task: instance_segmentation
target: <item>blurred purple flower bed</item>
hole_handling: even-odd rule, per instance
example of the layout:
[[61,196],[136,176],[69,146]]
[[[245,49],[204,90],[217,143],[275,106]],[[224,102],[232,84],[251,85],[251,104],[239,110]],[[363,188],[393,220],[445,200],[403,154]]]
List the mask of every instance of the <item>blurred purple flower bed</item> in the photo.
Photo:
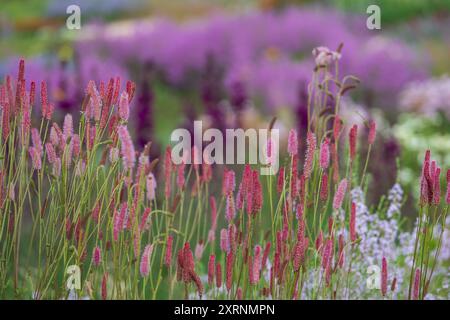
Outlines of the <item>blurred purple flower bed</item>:
[[[212,82],[224,96],[237,96],[250,97],[270,112],[277,108],[288,107],[293,108],[298,104],[299,94],[305,91],[311,75],[312,62],[306,59],[314,47],[324,45],[330,48],[336,48],[343,42],[345,54],[341,62],[342,73],[358,75],[363,85],[358,91],[359,97],[369,107],[373,106],[391,108],[395,105],[398,92],[410,82],[425,79],[428,74],[424,59],[419,63],[417,52],[399,39],[389,38],[380,33],[362,28],[365,24],[364,18],[328,10],[290,8],[276,12],[254,12],[238,15],[216,15],[198,20],[181,23],[165,19],[136,22],[116,33],[112,28],[99,24],[89,26],[84,38],[75,43],[74,61],[60,63],[53,55],[36,58],[28,62],[29,81],[46,78],[53,96],[57,98],[62,86],[66,94],[67,104],[79,104],[82,94],[76,91],[91,79],[107,82],[110,77],[135,77],[144,65],[151,65],[160,80],[169,85],[189,89],[195,92],[204,92],[205,80]],[[5,71],[13,70],[17,63],[14,58]]]

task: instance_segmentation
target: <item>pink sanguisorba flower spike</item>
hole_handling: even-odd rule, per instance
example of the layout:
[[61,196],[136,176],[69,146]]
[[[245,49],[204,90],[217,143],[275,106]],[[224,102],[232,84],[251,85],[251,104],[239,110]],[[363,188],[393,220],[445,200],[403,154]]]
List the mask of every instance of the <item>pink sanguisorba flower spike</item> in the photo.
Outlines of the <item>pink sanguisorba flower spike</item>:
[[216,281],[216,287],[219,288],[222,286],[222,268],[220,263],[217,263],[216,266],[216,271],[215,275]]
[[215,268],[216,267],[215,260],[215,256],[213,253],[211,256],[210,254],[208,265],[208,285],[211,286],[212,286],[214,282]]
[[41,99],[41,103],[42,117],[48,119],[49,121],[50,117],[48,115],[48,97],[47,84],[44,80],[43,82],[42,80],[41,85],[40,95]]
[[127,92],[124,91],[120,96],[119,105],[118,111],[120,119],[124,121],[128,121],[129,115],[129,98]]
[[304,173],[305,179],[309,179],[311,175],[313,166],[314,157],[316,146],[316,138],[315,134],[309,131],[307,134],[307,147],[304,165]]
[[261,270],[263,270],[266,266],[269,255],[270,254],[271,242],[267,242],[266,246],[265,247],[261,264]]
[[385,296],[387,292],[388,271],[387,268],[387,261],[385,257],[383,257],[382,259],[382,263],[381,280],[381,291],[383,296]]
[[172,162],[171,153],[171,149],[169,145],[166,149],[165,153],[164,168],[165,188],[165,196],[167,200],[170,196],[171,192],[171,176],[173,163]]
[[420,282],[421,274],[420,269],[417,268],[415,271],[414,281],[413,290],[413,300],[418,300],[419,298],[420,286]]
[[108,275],[109,274],[105,273],[102,278],[101,287],[101,295],[103,300],[106,300],[107,298],[107,283]]
[[153,174],[154,173],[149,173],[146,180],[147,196],[147,197],[149,201],[153,201],[155,199],[156,193],[156,179]]
[[281,167],[279,170],[278,174],[277,187],[277,192],[280,193],[283,191],[284,183],[284,167]]
[[241,287],[240,286],[237,290],[236,295],[236,299],[238,300],[242,300],[243,298],[243,292]]
[[66,114],[63,125],[63,133],[64,141],[66,142],[72,137],[73,133],[73,119],[71,114]]
[[73,155],[76,159],[80,154],[81,148],[80,143],[80,139],[78,134],[74,134],[72,135],[71,144],[73,146],[71,146],[73,154]]
[[433,200],[433,204],[435,205],[439,205],[441,198],[440,179],[440,174],[441,170],[438,166],[438,168],[436,168],[434,176],[434,181]]
[[33,169],[36,170],[40,170],[42,166],[41,158],[35,147],[29,147],[29,152],[32,163]]
[[52,170],[52,174],[57,177],[59,177],[61,173],[61,158],[57,157],[54,162],[53,165]]
[[376,136],[376,122],[372,120],[369,124],[369,130],[368,141],[369,145],[371,145],[375,142]]
[[320,167],[324,170],[328,168],[329,164],[330,157],[329,146],[329,140],[330,139],[326,138],[325,139],[322,143],[320,149]]
[[215,198],[212,196],[210,197],[211,215],[211,230],[213,230],[215,231],[217,227],[217,207]]
[[143,253],[141,257],[140,268],[140,273],[142,277],[146,277],[149,275],[150,267],[150,259],[152,254],[153,248],[153,244],[148,244],[144,249]]
[[351,205],[350,224],[349,222],[350,236],[351,241],[353,244],[356,240],[356,205],[353,201]]
[[41,140],[39,132],[36,128],[32,128],[31,131],[31,135],[32,143],[37,153],[40,155],[42,154],[43,150],[42,140]]
[[253,200],[252,213],[255,214],[261,211],[263,203],[263,199],[262,186],[259,179],[259,175],[258,170],[254,170],[253,173],[253,192],[254,192],[253,196]]
[[118,129],[118,133],[121,144],[121,152],[123,157],[123,161],[124,167],[126,170],[130,170],[134,167],[136,159],[135,151],[134,146],[129,133],[126,127],[124,126],[119,126]]
[[140,232],[144,232],[143,231],[148,229],[150,224],[149,221],[149,217],[151,210],[151,208],[147,207],[144,211],[139,228]]
[[35,101],[36,87],[36,82],[34,81],[33,80],[30,84],[29,101],[30,106],[33,106]]
[[349,145],[350,159],[352,160],[355,158],[356,154],[357,137],[357,133],[358,127],[355,123],[350,130],[349,135]]
[[229,223],[234,219],[236,210],[235,211],[235,206],[234,199],[232,194],[231,194],[227,196],[226,205],[226,209],[225,214],[226,212],[226,218]]
[[100,247],[96,246],[93,251],[93,265],[95,266],[99,266],[101,262],[101,251]]
[[170,266],[171,262],[172,255],[173,237],[172,235],[169,235],[167,240],[165,256],[164,264],[168,267]]
[[229,251],[228,240],[228,233],[227,229],[222,228],[220,234],[220,247],[222,251],[227,252]]
[[293,156],[297,154],[298,152],[298,135],[296,130],[295,129],[291,129],[289,132],[288,141],[288,152],[290,156]]
[[233,273],[234,261],[234,257],[232,251],[231,251],[227,254],[226,259],[226,287],[228,292],[230,291],[232,286],[233,280]]
[[447,183],[446,200],[446,204],[449,205],[450,203],[450,169],[448,169],[447,172]]
[[335,195],[333,201],[333,209],[337,210],[341,208],[347,189],[347,180],[345,177],[339,184]]
[[261,268],[262,258],[261,253],[262,249],[261,246],[257,245],[256,244],[254,251],[253,271],[253,284],[255,284],[259,281],[260,277]]

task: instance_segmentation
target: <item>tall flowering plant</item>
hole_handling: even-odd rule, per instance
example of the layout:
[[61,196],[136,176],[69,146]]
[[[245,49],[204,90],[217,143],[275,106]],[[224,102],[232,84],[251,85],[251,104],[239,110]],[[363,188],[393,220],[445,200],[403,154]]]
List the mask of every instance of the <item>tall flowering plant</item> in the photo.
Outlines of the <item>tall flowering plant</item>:
[[[422,175],[420,212],[416,234],[410,236],[415,246],[405,257],[410,259],[406,291],[392,275],[394,254],[385,250],[389,245],[397,248],[398,235],[388,237],[385,221],[374,217],[362,203],[363,191],[370,181],[367,170],[371,147],[376,137],[376,123],[366,122],[369,133],[367,141],[361,141],[358,126],[345,123],[339,113],[341,98],[359,83],[356,77],[339,78],[338,63],[342,53],[321,47],[313,51],[316,63],[308,95],[306,154],[298,154],[301,143],[295,130],[290,130],[287,154],[276,176],[261,176],[255,167],[246,164],[242,171],[223,167],[222,182],[218,184],[217,171],[208,164],[174,164],[170,146],[166,150],[160,165],[157,159],[149,159],[150,143],[141,151],[136,150],[127,126],[135,85],[128,81],[123,91],[118,80],[112,79],[106,88],[99,88],[92,80],[87,86],[78,124],[69,113],[60,126],[53,119],[53,107],[48,98],[45,81],[40,84],[40,103],[35,102],[36,83],[26,84],[24,62],[20,61],[18,77],[14,80],[9,76],[0,87],[1,124],[0,167],[0,297],[34,298],[149,299],[165,298],[252,299],[345,299],[368,296],[355,289],[363,282],[361,270],[367,260],[380,269],[375,297],[422,299],[435,290],[433,276],[441,267],[440,252],[446,238],[450,180],[448,171],[446,196],[442,202],[440,170],[427,151]],[[398,192],[393,195],[387,215],[400,210]],[[78,282],[67,281],[67,270],[78,270]],[[378,230],[378,238],[387,241],[378,247],[368,235]],[[367,154],[360,154],[360,142],[370,145]],[[194,146],[192,153],[196,159],[202,156]],[[32,115],[40,107],[39,118],[33,120]]]

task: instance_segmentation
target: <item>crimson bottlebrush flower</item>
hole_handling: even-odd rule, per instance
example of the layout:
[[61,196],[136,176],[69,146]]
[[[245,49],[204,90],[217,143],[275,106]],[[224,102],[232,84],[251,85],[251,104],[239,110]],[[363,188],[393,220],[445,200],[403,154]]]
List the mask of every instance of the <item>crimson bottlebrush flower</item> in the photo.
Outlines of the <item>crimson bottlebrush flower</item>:
[[447,183],[446,200],[446,204],[450,204],[450,169],[448,169],[447,172]]
[[39,155],[41,155],[43,151],[43,147],[39,132],[36,128],[32,128],[31,131],[31,137],[33,145],[36,151]]
[[298,135],[296,130],[295,129],[291,129],[289,132],[288,141],[288,153],[292,156],[296,155],[298,152]]
[[263,201],[262,187],[259,179],[259,175],[257,170],[253,170],[253,192],[254,192],[253,196],[253,200],[252,213],[255,214],[261,211],[262,207]]
[[115,79],[114,90],[112,102],[115,105],[117,105],[119,98],[120,91],[121,87],[121,79],[118,75]]
[[368,141],[369,145],[372,145],[374,143],[376,136],[376,122],[372,120],[369,124],[369,130]]
[[220,234],[220,246],[221,250],[225,252],[229,252],[228,232],[227,229],[222,228]]
[[330,139],[326,138],[325,139],[322,143],[320,149],[320,167],[324,170],[328,168],[329,164],[330,157],[329,146],[329,140]]
[[209,258],[208,267],[208,285],[211,286],[212,286],[214,282],[215,266],[216,268],[215,261],[215,255],[213,254],[211,254]]
[[229,223],[234,219],[235,215],[235,206],[234,199],[232,194],[230,194],[227,196],[226,203],[226,211],[225,209],[226,218]]
[[42,81],[41,84],[40,96],[41,100],[41,105],[42,117],[48,119],[46,120],[50,120],[51,116],[49,118],[48,108],[48,104],[49,106],[48,100],[47,83],[44,81]]
[[217,263],[216,266],[216,271],[215,275],[216,281],[216,287],[219,288],[222,286],[222,268],[220,263]]
[[253,279],[251,280],[252,284],[256,284],[259,280],[260,279],[261,265],[262,261],[261,252],[262,251],[261,246],[257,245],[256,244],[254,251],[254,259],[252,269],[253,267]]
[[147,196],[148,200],[151,201],[155,199],[156,189],[157,185],[156,184],[156,179],[153,174],[154,173],[149,173],[146,180]]
[[73,122],[72,115],[70,114],[66,114],[63,125],[63,133],[64,141],[67,142],[69,138],[71,138],[73,134]]
[[171,178],[172,166],[171,149],[169,145],[166,149],[165,154],[164,168],[165,186],[165,196],[167,200],[170,197],[171,191]]
[[337,263],[340,268],[343,268],[345,262],[344,249],[345,245],[344,236],[343,234],[340,234],[338,238],[338,263]]
[[169,267],[171,263],[172,253],[173,240],[173,236],[171,235],[169,235],[167,239],[166,248],[165,254],[164,263],[167,267]]
[[422,172],[420,184],[420,204],[423,205],[429,204],[432,202],[433,196],[433,182],[430,173],[430,162],[431,154],[430,150],[427,150],[426,152],[424,161],[422,167]]
[[395,276],[391,283],[391,292],[394,292],[396,288],[397,279]]
[[233,274],[234,259],[232,251],[231,251],[227,254],[226,259],[226,287],[228,291],[230,291],[232,286]]
[[32,163],[33,169],[36,170],[40,170],[42,166],[41,158],[35,147],[29,147],[29,152]]
[[298,240],[295,247],[294,246],[293,262],[293,266],[295,271],[298,271],[303,264],[304,264],[305,256],[306,249],[308,241],[308,238],[304,237],[302,237],[302,238]]
[[331,152],[332,160],[333,176],[333,180],[336,184],[339,180],[339,160],[338,156],[337,147],[335,143],[331,144]]
[[92,211],[92,215],[91,213],[92,218],[96,224],[97,223],[99,222],[100,206],[100,202],[97,202]]
[[118,241],[119,233],[122,228],[121,212],[116,210],[114,214],[113,225],[113,235],[114,241]]
[[139,231],[141,232],[148,229],[149,227],[148,219],[151,212],[151,208],[147,207],[144,211],[144,212],[142,216],[141,222],[139,226]]
[[234,252],[236,248],[236,236],[237,232],[236,231],[236,227],[234,224],[230,224],[228,228],[228,244],[229,252]]
[[243,296],[242,288],[240,287],[239,287],[236,292],[236,299],[238,300],[242,300]]
[[136,87],[136,84],[133,82],[128,80],[126,84],[126,91],[128,95],[129,99],[129,103],[131,103],[132,99],[133,99]]
[[94,266],[99,266],[101,262],[101,249],[97,246],[96,246],[93,251],[93,257],[92,262]]
[[320,200],[325,201],[327,200],[328,196],[328,175],[325,173],[324,173],[321,180],[320,195]]
[[333,130],[333,135],[335,143],[337,141],[338,141],[340,133],[341,133],[342,125],[342,121],[339,116],[340,115],[336,115],[334,119]]
[[299,203],[297,206],[296,211],[296,217],[298,221],[302,221],[303,217],[304,210],[303,203]]
[[124,126],[119,126],[118,129],[118,133],[121,144],[121,151],[123,158],[123,163],[125,170],[129,170],[133,169],[136,160],[135,155],[135,151],[134,146],[128,131],[126,127]]
[[33,80],[30,84],[29,101],[29,103],[31,106],[34,105],[35,100],[36,84]]
[[325,245],[324,249],[322,253],[322,268],[325,270],[331,262],[332,256],[331,257],[332,244],[332,240],[330,239],[328,239]]
[[143,253],[141,257],[140,268],[140,273],[142,277],[147,277],[149,274],[150,263],[150,259],[152,254],[153,248],[153,244],[148,244],[144,249]]
[[129,101],[127,92],[123,92],[120,97],[119,106],[118,110],[119,116],[123,121],[128,121],[129,115]]
[[283,191],[284,185],[284,171],[285,171],[284,167],[281,167],[279,170],[277,184],[277,192],[280,193]]
[[309,178],[312,172],[314,157],[314,155],[316,147],[316,138],[315,134],[309,131],[308,130],[307,137],[307,147],[304,165],[304,169],[303,173],[305,177],[305,180]]
[[413,290],[413,300],[418,300],[419,298],[420,286],[420,282],[421,274],[420,269],[417,268],[415,271],[414,281]]
[[387,265],[387,261],[385,257],[382,258],[382,262],[381,281],[381,291],[383,296],[385,296],[387,292],[387,282],[388,274]]
[[191,276],[194,271],[194,265],[195,267],[194,258],[192,252],[190,248],[190,245],[187,241],[184,245],[183,249],[183,253],[182,258],[183,256],[182,265],[182,278],[185,283],[187,283],[192,280]]
[[291,188],[290,192],[293,199],[297,196],[298,192],[297,182],[298,170],[297,161],[298,163],[298,156],[296,155],[292,157],[291,178]]
[[224,193],[225,195],[229,195],[233,193],[235,188],[235,172],[232,170],[227,170],[224,176],[225,181],[224,188]]
[[52,164],[55,162],[56,158],[56,153],[52,144],[48,142],[48,143],[45,144],[46,154],[47,152],[47,158],[49,163]]
[[2,118],[2,135],[4,140],[6,140],[9,134],[10,130],[10,106],[9,102],[6,101],[6,102],[3,107]]
[[106,273],[105,272],[102,278],[101,287],[101,295],[103,300],[106,300],[107,298],[107,284],[108,274]]
[[349,225],[350,233],[350,238],[352,243],[356,241],[356,204],[353,202],[352,201],[351,208],[350,221]]
[[119,156],[119,149],[115,147],[111,147],[109,150],[109,159],[111,163],[115,163],[118,160]]
[[441,170],[438,166],[438,168],[436,168],[434,175],[434,184],[433,189],[434,187],[433,194],[433,204],[435,205],[439,205],[440,201],[440,192],[441,194],[440,187],[440,174]]
[[347,180],[345,177],[339,184],[335,195],[333,201],[333,208],[336,210],[340,209],[342,205],[345,195],[347,188]]
[[52,172],[53,175],[57,177],[59,177],[61,173],[61,158],[57,157],[53,163]]
[[267,243],[265,247],[261,263],[261,272],[266,266],[267,260],[270,253],[271,243],[272,242],[267,242]]
[[215,231],[217,227],[217,207],[215,198],[212,196],[210,196],[211,217],[211,230],[213,230]]
[[358,126],[356,124],[351,127],[349,134],[349,145],[350,159],[352,160],[354,159],[356,155],[356,151],[357,135]]
[[81,148],[80,143],[80,139],[78,134],[73,134],[71,141],[71,147],[73,154],[74,157],[78,157],[80,154]]

